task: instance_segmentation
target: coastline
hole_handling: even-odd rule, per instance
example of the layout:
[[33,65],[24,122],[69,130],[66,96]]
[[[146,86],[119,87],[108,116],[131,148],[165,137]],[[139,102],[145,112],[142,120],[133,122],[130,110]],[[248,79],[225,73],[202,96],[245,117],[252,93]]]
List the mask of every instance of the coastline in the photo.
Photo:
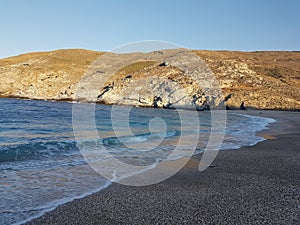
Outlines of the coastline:
[[[18,100],[39,101],[47,101],[58,102],[88,104],[97,104],[111,106],[115,104],[107,104],[102,101],[89,101],[80,99],[70,98],[63,98],[57,99],[49,98],[34,98],[19,96],[1,96],[0,94],[0,99],[13,99]],[[226,111],[231,112],[240,113],[242,114],[246,112],[246,115],[248,112],[251,116],[253,112],[256,115],[254,112],[258,112],[258,116],[262,114],[262,112],[273,112],[271,111],[280,112],[300,112],[300,108],[278,108],[280,107],[274,108],[262,108],[246,107],[246,109],[245,110],[241,110],[238,108],[234,108],[227,110],[226,108]],[[124,104],[116,104],[119,106],[137,107],[142,108],[154,108],[156,107],[150,106],[140,106]],[[169,108],[159,107],[157,108],[168,110],[173,110],[177,108]],[[198,110],[201,111],[211,111],[209,110]]]
[[250,115],[274,118],[277,122],[271,124],[268,130],[263,130],[257,134],[267,139],[267,140],[248,147],[243,147],[237,150],[228,150],[220,151],[213,165],[203,172],[197,170],[198,162],[201,155],[194,156],[185,167],[173,177],[161,183],[143,187],[133,187],[113,184],[99,192],[77,200],[62,205],[38,218],[25,224],[145,224],[168,223],[166,224],[199,223],[208,224],[221,222],[226,224],[241,223],[246,224],[261,223],[265,222],[274,224],[275,223],[296,224],[300,220],[296,215],[300,213],[298,208],[300,191],[300,181],[297,175],[299,168],[299,142],[297,138],[299,134],[299,113],[295,112],[254,110],[252,111],[231,111],[235,113],[245,113]]

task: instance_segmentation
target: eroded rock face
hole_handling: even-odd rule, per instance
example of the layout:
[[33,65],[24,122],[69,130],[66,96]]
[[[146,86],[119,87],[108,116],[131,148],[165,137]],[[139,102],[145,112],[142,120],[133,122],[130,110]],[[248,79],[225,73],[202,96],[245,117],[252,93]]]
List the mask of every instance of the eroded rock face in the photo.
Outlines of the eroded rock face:
[[[95,88],[100,91],[96,99],[88,99],[91,101],[96,101],[108,104],[114,104],[131,105],[145,107],[174,108],[195,108],[199,110],[208,110],[212,107],[218,107],[222,101],[223,97],[214,76],[206,65],[197,55],[186,49],[174,49],[172,50],[164,50],[159,52],[143,53],[119,54],[107,53],[100,57],[98,62],[94,64],[92,69],[86,73],[80,84],[80,92],[77,92],[79,99],[88,98],[91,89]],[[101,69],[102,73],[95,76],[94,70]],[[91,88],[91,83],[97,84]],[[89,93],[84,91],[89,89]]]
[[[251,53],[222,51],[196,51],[192,52],[203,60],[202,66],[196,65],[197,60],[182,49],[178,55],[171,51],[163,51],[146,54],[140,53],[125,54],[120,59],[118,55],[111,56],[107,53],[103,53],[84,50],[60,50],[51,52],[31,53],[0,60],[0,74],[1,78],[0,97],[21,97],[35,99],[71,100],[100,102],[108,104],[118,104],[165,108],[182,107],[195,107],[199,110],[205,110],[219,106],[223,106],[232,109],[238,109],[244,101],[243,107],[249,108],[272,109],[300,109],[300,52],[255,52]],[[100,56],[100,62],[90,67]],[[212,81],[211,76],[217,77],[217,82]],[[221,95],[218,90],[217,85],[222,89]],[[110,68],[113,63],[114,68]]]

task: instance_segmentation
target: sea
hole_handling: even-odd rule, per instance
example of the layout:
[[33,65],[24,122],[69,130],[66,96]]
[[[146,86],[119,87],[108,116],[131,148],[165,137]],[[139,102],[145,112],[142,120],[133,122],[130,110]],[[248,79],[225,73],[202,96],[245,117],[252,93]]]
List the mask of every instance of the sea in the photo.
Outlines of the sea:
[[[82,153],[80,144],[76,140],[77,135],[74,131],[74,105],[80,106],[87,109],[87,113],[92,103],[64,102],[45,101],[39,100],[9,99],[1,98],[0,103],[0,224],[21,224],[34,218],[38,217],[62,204],[102,190],[108,187],[113,182],[94,170]],[[165,160],[176,160],[169,157],[183,133],[181,111],[164,109],[130,107],[125,110],[128,114],[128,124],[130,132],[125,129],[117,134],[114,129],[115,123],[112,116],[113,106],[98,104],[93,104],[94,114],[93,122],[101,144],[115,157],[125,163],[147,166],[151,168],[155,167],[157,162]],[[184,132],[188,132],[198,135],[197,144],[193,154],[199,154],[205,150],[211,133],[223,134],[220,150],[234,149],[238,150],[242,146],[251,146],[265,139],[256,135],[256,132],[266,129],[273,119],[236,113],[234,111],[226,112],[226,125],[223,130],[214,129],[212,123],[212,115],[210,111],[193,112],[193,117],[197,117],[197,130],[194,125],[189,131],[189,126],[185,125]],[[155,139],[160,140],[158,146],[141,151],[128,145],[142,146]],[[152,119],[156,124],[155,129],[148,128]],[[176,159],[187,156],[182,150]],[[99,155],[97,161],[103,160]],[[162,124],[161,130],[156,128]]]

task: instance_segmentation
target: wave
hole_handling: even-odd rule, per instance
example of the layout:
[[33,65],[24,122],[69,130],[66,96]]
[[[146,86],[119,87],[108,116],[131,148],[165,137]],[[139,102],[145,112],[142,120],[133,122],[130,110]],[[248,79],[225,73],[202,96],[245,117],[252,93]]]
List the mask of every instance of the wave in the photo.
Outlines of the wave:
[[179,135],[181,133],[178,131],[170,131],[168,132],[149,133],[148,133],[131,136],[113,137],[104,138],[102,141],[103,144],[107,146],[110,145],[118,145],[132,143],[136,143],[145,142],[149,140],[155,139],[168,138],[174,137]]
[[43,158],[47,158],[55,156],[65,156],[74,153],[79,150],[77,146],[75,141],[52,141],[50,142],[33,142],[24,144],[5,146],[0,147],[0,162],[24,161],[27,160],[38,160]]
[[268,129],[268,125],[272,123],[276,122],[276,120],[269,118],[250,115],[245,114],[231,113],[231,115],[238,116],[237,118],[233,118],[240,123],[236,123],[228,124],[225,134],[224,140],[221,147],[221,150],[234,149],[238,149],[243,146],[252,146],[260,142],[266,140],[262,137],[256,135],[256,133],[265,129]]
[[[38,160],[57,157],[62,157],[80,153],[76,141],[70,140],[68,141],[39,141],[21,144],[14,145],[0,146],[0,163],[3,162],[25,161],[28,160]],[[102,140],[102,143],[107,146],[108,145],[119,145],[123,143],[135,143],[144,142],[152,139],[161,138],[167,138],[175,136],[180,132],[175,132],[157,133],[154,134],[150,133],[133,136],[113,137],[106,138]],[[87,141],[84,142],[87,143]]]

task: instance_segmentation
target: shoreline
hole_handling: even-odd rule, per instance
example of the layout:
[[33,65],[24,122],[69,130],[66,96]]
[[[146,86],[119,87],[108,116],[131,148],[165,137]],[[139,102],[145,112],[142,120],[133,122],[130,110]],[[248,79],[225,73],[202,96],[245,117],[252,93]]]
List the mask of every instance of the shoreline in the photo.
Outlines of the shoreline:
[[[200,211],[203,210],[202,201],[205,197],[204,193],[210,195],[209,189],[215,192],[220,199],[232,200],[231,197],[237,201],[236,196],[222,196],[219,192],[231,192],[236,183],[227,182],[227,190],[219,186],[215,187],[214,177],[218,175],[228,179],[228,168],[235,176],[230,179],[244,182],[252,179],[255,181],[253,189],[256,196],[261,196],[256,188],[255,183],[258,183],[260,187],[264,186],[263,182],[260,178],[266,171],[275,173],[271,178],[276,180],[278,175],[285,180],[279,180],[280,183],[286,180],[292,174],[284,174],[282,177],[282,171],[276,171],[277,167],[275,162],[280,162],[280,158],[284,156],[283,152],[279,148],[278,144],[287,145],[296,144],[294,148],[285,150],[290,153],[293,152],[295,165],[292,175],[297,178],[294,173],[299,170],[299,165],[295,160],[300,158],[297,154],[297,133],[299,134],[299,114],[295,112],[255,110],[251,111],[241,111],[239,112],[235,110],[234,113],[245,113],[250,115],[274,118],[277,122],[269,124],[269,129],[258,132],[257,135],[264,137],[266,141],[260,142],[252,146],[244,147],[234,150],[228,150],[220,151],[212,166],[200,173],[197,169],[200,155],[198,155],[192,158],[183,169],[171,178],[163,182],[149,186],[139,187],[124,186],[119,184],[114,183],[99,192],[89,195],[83,198],[72,201],[59,206],[52,211],[48,212],[41,216],[26,223],[27,224],[60,224],[64,223],[83,224],[114,224],[118,223],[125,224],[135,224],[148,222],[151,224],[169,221],[171,223],[183,223],[182,219],[189,222],[203,223],[210,219],[214,223],[222,219],[215,216],[206,217],[205,215],[197,215],[191,218],[191,213],[184,210],[187,206],[194,210],[196,204]],[[243,175],[255,172],[251,166],[254,162],[259,170],[258,176],[250,177]],[[209,210],[211,214],[216,207],[213,203],[218,201],[213,201],[206,199],[207,204],[211,206],[205,210]],[[192,195],[186,183],[188,183],[197,191],[197,186],[203,191]],[[234,218],[233,221],[246,224],[246,220],[242,220],[231,212],[227,214]],[[299,186],[300,183],[299,179],[289,181],[296,183],[296,197],[300,195]],[[166,203],[171,203],[177,205],[176,209],[182,214],[180,218],[176,218],[176,214],[173,207]],[[262,217],[260,221],[277,222],[272,220],[272,215]],[[277,185],[273,186],[268,186],[268,189],[274,192],[273,187],[276,193]],[[168,209],[163,215],[158,214],[157,209],[163,210]],[[297,206],[294,210],[288,204],[287,209],[294,211],[297,216]],[[240,170],[229,165],[227,161],[233,162]],[[137,205],[145,209],[145,213],[138,210]],[[285,213],[283,217],[286,224],[293,223],[285,218]],[[185,207],[178,207],[178,203],[184,203]],[[177,191],[177,194],[172,192],[165,191],[169,189]],[[280,166],[288,168],[289,164],[286,163]],[[136,209],[140,212],[140,216],[135,214]],[[243,202],[238,204],[233,204],[233,206],[240,206]],[[254,223],[254,220],[248,219],[249,223]],[[128,202],[128,196],[132,197],[130,202]],[[153,202],[151,205],[147,204],[148,201]],[[285,184],[283,188],[290,188]],[[261,198],[254,199],[254,203]],[[274,160],[269,160],[271,155]],[[285,139],[291,139],[288,143]],[[239,162],[244,160],[246,164]],[[240,194],[238,189],[234,190]],[[140,205],[142,201],[145,205]],[[222,183],[222,180],[216,179]],[[251,186],[252,182],[247,184]],[[245,188],[243,184],[241,189]],[[156,215],[155,219],[152,215]],[[175,200],[179,197],[178,201]]]
[[[115,104],[106,104],[101,101],[86,101],[71,99],[72,98],[52,99],[33,98],[18,96],[0,96],[0,99],[11,99],[18,100],[39,101],[59,102],[68,103],[74,104],[72,103],[89,104],[98,104],[102,105],[111,106]],[[241,110],[236,108],[228,109],[230,110],[224,109],[226,108],[220,110],[224,110],[225,110],[229,112],[250,112],[250,113],[254,111],[259,112],[277,111],[278,112],[300,112],[299,108],[288,109],[282,108],[265,108],[267,109],[248,107],[247,108],[247,105],[245,110]],[[154,108],[156,107],[145,106],[125,105],[119,104],[116,106],[123,106],[143,108]],[[176,108],[166,108],[162,107],[158,107],[158,109],[171,110],[176,110]],[[214,110],[218,110],[220,109],[211,109]],[[205,111],[211,111],[209,110],[202,110]],[[186,110],[191,110],[187,108]],[[183,109],[181,108],[177,108],[178,109]],[[201,110],[200,110],[198,111],[203,111]]]
[[101,192],[103,190],[110,186],[113,183],[110,181],[106,181],[106,183],[100,187],[96,188],[95,189],[81,195],[73,197],[67,198],[63,198],[58,200],[54,202],[50,202],[43,206],[44,210],[38,214],[30,217],[22,221],[20,221],[13,224],[25,224],[35,219],[37,219],[50,212],[54,210],[58,207],[65,204],[69,203],[75,200],[82,199],[95,193]]
[[[81,199],[98,192],[100,192],[111,185],[114,182],[108,181],[104,184],[104,185],[95,189],[89,191],[81,195],[76,196],[67,198],[63,198],[55,201],[54,202],[50,202],[43,206],[44,210],[38,214],[28,218],[20,222],[16,223],[17,224],[23,224],[40,217],[49,212],[50,212],[60,206],[66,204],[75,200]],[[240,113],[240,112],[244,112],[246,111],[244,110],[238,110],[241,111],[239,112],[229,111],[226,112],[233,114],[248,114],[246,113]],[[169,161],[179,161],[186,157],[182,157],[178,159],[172,159]],[[231,150],[226,148],[227,149],[222,149],[219,151],[224,151]],[[256,144],[263,141],[264,140],[260,140],[256,142]],[[241,147],[236,147],[238,148],[234,148],[234,150],[237,150]],[[203,153],[198,153],[196,155],[200,155]],[[270,122],[273,123],[275,122]],[[253,145],[248,145],[251,146]]]

